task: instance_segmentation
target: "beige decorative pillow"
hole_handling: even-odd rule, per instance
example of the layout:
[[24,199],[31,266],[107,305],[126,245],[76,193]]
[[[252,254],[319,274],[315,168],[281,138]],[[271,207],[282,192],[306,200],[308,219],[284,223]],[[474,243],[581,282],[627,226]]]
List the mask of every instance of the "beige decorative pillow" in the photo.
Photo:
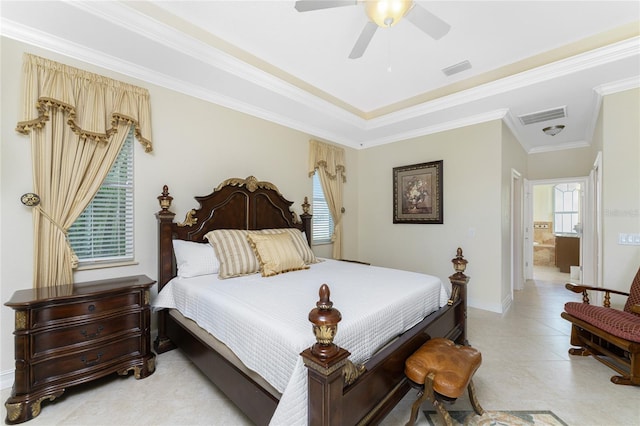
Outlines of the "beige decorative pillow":
[[231,229],[219,229],[207,233],[205,237],[213,247],[220,264],[218,278],[223,279],[252,274],[260,271],[260,265],[252,248],[247,239],[247,235],[256,231],[239,230]]
[[285,232],[289,233],[296,248],[306,265],[321,262],[316,257],[309,245],[308,242],[300,230],[296,228],[283,228],[281,229],[265,229],[260,232],[266,234],[273,234]]
[[282,232],[271,234],[247,234],[246,238],[250,243],[260,264],[260,269],[263,277],[267,277],[286,272],[310,268],[305,263],[297,250],[289,233]]

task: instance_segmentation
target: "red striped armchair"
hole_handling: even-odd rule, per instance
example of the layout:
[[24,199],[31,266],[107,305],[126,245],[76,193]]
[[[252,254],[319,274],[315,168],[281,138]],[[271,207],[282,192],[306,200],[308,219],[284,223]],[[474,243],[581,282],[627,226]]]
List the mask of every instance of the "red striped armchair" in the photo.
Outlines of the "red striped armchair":
[[[621,375],[611,376],[611,381],[616,384],[633,385],[640,386],[640,268],[632,283],[629,293],[610,289],[571,284],[566,284],[566,288],[575,293],[582,293],[584,302],[569,302],[565,304],[565,309],[561,316],[572,323],[570,344],[577,347],[569,350],[570,355],[591,356],[614,370]],[[610,304],[610,294],[616,294],[628,296],[623,310],[612,308]],[[604,292],[603,306],[590,305],[589,292]]]

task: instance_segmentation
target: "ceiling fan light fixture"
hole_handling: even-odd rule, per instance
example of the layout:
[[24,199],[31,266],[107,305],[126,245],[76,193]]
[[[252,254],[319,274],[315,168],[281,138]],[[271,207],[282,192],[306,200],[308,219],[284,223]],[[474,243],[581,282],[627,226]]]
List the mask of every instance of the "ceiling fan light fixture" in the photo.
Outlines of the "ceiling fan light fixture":
[[413,4],[413,0],[366,0],[366,12],[368,17],[379,26],[385,28],[390,27],[398,23],[401,19],[411,8]]
[[550,136],[554,136],[561,132],[565,127],[564,125],[553,125],[555,126],[551,126],[543,128],[543,132],[548,135]]

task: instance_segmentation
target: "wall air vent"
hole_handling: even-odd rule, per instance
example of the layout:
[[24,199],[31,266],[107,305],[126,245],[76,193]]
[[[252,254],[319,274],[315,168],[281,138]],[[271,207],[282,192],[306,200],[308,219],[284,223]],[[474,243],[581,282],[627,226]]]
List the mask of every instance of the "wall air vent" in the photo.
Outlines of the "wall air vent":
[[518,116],[519,120],[523,125],[527,125],[555,119],[563,118],[566,117],[566,106],[564,106],[555,108],[537,112]]
[[442,71],[445,75],[450,76],[455,74],[466,70],[471,69],[471,65],[469,61],[465,59],[465,61],[452,65],[443,69],[442,70]]

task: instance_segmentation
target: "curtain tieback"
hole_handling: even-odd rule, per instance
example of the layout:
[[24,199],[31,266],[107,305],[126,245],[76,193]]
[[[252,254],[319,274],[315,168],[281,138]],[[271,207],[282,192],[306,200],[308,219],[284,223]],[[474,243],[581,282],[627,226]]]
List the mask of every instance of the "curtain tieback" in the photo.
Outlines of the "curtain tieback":
[[68,231],[66,230],[56,221],[41,208],[40,205],[35,205],[34,207],[61,232],[64,234],[72,269],[78,268],[79,260],[73,249],[70,244],[68,238]]
[[40,205],[36,205],[35,208],[47,219],[57,228],[64,234],[66,239],[68,234],[66,230],[57,222],[40,207]]

